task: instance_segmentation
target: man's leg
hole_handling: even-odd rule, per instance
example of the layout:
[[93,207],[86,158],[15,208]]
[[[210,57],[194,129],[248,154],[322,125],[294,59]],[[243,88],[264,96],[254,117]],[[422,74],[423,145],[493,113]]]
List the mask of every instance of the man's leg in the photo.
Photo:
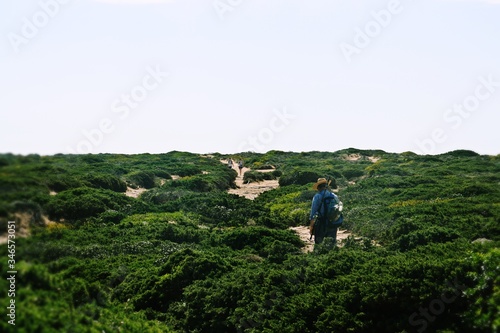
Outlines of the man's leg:
[[316,227],[314,233],[314,237],[315,241],[314,250],[312,251],[316,252],[318,249],[318,245],[320,245],[323,241],[325,237],[326,233],[326,229],[324,225],[324,223],[319,223]]
[[337,239],[336,241],[337,235],[337,227],[327,230],[325,237],[330,237],[333,239],[335,246],[337,243]]

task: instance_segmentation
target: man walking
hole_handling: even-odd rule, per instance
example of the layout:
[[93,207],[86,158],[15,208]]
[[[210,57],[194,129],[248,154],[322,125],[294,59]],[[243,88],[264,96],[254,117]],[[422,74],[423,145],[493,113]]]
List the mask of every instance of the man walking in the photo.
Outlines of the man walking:
[[309,219],[310,223],[309,230],[310,230],[311,238],[314,234],[315,244],[321,244],[326,237],[331,237],[336,245],[337,228],[342,222],[343,217],[341,215],[334,225],[328,222],[327,216],[325,216],[326,212],[325,206],[325,199],[331,198],[338,202],[340,201],[337,196],[330,190],[328,181],[324,178],[319,178],[312,188],[317,191],[312,201],[312,205]]

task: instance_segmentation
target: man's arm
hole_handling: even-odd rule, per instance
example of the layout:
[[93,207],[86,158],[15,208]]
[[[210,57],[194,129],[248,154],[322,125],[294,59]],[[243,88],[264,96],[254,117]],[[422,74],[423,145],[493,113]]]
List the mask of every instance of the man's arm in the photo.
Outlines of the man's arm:
[[319,196],[316,194],[313,199],[312,201],[311,212],[309,218],[310,223],[309,228],[310,233],[312,236],[315,220],[315,216],[319,208],[320,203]]
[[315,221],[314,217],[313,219],[310,220],[309,231],[311,236],[313,233]]

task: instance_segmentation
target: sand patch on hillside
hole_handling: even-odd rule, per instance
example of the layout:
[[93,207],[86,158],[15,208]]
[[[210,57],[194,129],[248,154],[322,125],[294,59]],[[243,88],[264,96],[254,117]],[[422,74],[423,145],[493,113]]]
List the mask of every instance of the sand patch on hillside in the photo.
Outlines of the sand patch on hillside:
[[361,157],[361,155],[359,154],[350,154],[345,157],[345,160],[352,161],[358,161]]
[[[301,250],[306,253],[312,252],[314,248],[314,236],[312,240],[309,232],[309,228],[305,226],[299,226],[295,227],[291,227],[290,230],[296,232],[305,245]],[[337,230],[337,244],[339,247],[343,246],[343,241],[349,237],[352,234],[346,230]]]
[[257,197],[262,193],[279,187],[278,180],[266,180],[259,182],[255,183],[243,184],[242,182],[238,186],[238,180],[237,178],[236,183],[239,188],[235,189],[228,189],[228,193],[237,195],[242,196],[248,199],[253,200]]
[[[46,216],[41,216],[41,221],[35,222],[32,214],[27,212],[19,212],[14,214],[15,226],[15,233],[10,233],[16,236],[10,239],[14,241],[18,238],[23,237],[23,238],[31,236],[31,227],[34,223],[40,226],[52,226],[59,225],[59,223],[52,221]],[[10,235],[6,232],[0,235],[0,244],[4,244],[8,243],[8,235]]]
[[127,192],[126,190],[125,195],[129,197],[138,198],[141,194],[145,192],[147,190],[144,188],[140,188],[134,189],[130,187],[127,187]]
[[367,156],[365,157],[359,154],[350,154],[344,157],[344,159],[348,161],[353,161],[366,160],[366,159],[373,163],[379,162],[378,161],[382,158],[375,156]]
[[[235,183],[237,187],[236,189],[229,189],[228,193],[237,195],[242,196],[248,199],[253,200],[257,197],[263,192],[278,188],[279,184],[278,180],[265,180],[258,182],[244,183],[243,176],[247,171],[251,171],[251,168],[243,167],[241,171],[241,176],[237,163],[233,163],[233,168],[238,174],[235,180]],[[269,172],[274,170],[272,169],[268,169],[264,170],[255,170],[261,172]],[[228,165],[227,160],[221,160],[221,163]]]

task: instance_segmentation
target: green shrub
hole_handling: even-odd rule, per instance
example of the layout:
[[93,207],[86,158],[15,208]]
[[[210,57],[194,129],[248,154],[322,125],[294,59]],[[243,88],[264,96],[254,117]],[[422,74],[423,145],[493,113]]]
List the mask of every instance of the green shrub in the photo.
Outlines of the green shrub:
[[310,183],[316,182],[318,178],[324,177],[318,173],[313,171],[295,171],[289,174],[286,173],[280,178],[279,183],[280,186],[299,185],[304,185]]
[[276,179],[282,176],[283,172],[280,170],[273,170],[271,173],[274,178]]
[[130,173],[125,177],[136,187],[142,187],[148,189],[155,187],[155,176],[153,172],[147,171],[137,171]]
[[22,261],[17,263],[19,270],[19,278],[23,281],[30,285],[30,287],[36,290],[50,290],[54,285],[54,278],[48,271],[47,267],[39,264],[32,264]]
[[185,177],[197,175],[202,173],[202,169],[199,167],[195,165],[191,164],[178,164],[174,166],[172,170],[172,174],[175,174],[181,177]]
[[288,242],[277,240],[275,240],[265,246],[261,251],[261,255],[267,258],[270,262],[280,264],[287,259],[289,255],[294,254],[299,254],[300,251],[297,245],[292,244]]
[[140,309],[152,308],[156,310],[163,311],[167,309],[169,304],[179,299],[182,295],[185,288],[195,281],[198,280],[216,276],[225,271],[229,268],[227,262],[220,257],[211,253],[194,251],[190,249],[186,249],[177,252],[170,256],[165,265],[160,267],[156,281],[145,290],[138,290],[139,294],[134,301],[135,306]]
[[124,192],[127,190],[127,186],[125,182],[118,178],[114,176],[105,174],[98,174],[92,173],[84,176],[83,179],[87,182],[93,187],[111,190],[117,192]]
[[343,175],[346,179],[351,180],[360,177],[364,175],[364,171],[363,170],[355,169],[345,169],[341,171]]
[[470,275],[475,282],[474,286],[465,292],[465,296],[470,305],[465,312],[465,319],[469,326],[485,332],[496,332],[500,326],[500,318],[498,315],[498,307],[500,303],[500,249],[493,244],[484,247],[466,259],[475,269]]
[[125,213],[114,210],[106,210],[106,211],[102,213],[99,215],[99,219],[104,222],[111,223],[118,223],[126,217]]
[[246,183],[260,182],[264,180],[275,180],[278,176],[275,175],[281,175],[281,171],[275,171],[277,170],[270,172],[248,171],[243,175],[243,182]]
[[237,229],[225,233],[221,235],[221,242],[226,245],[227,245],[236,250],[240,250],[246,247],[252,248],[262,255],[269,255],[269,251],[266,252],[265,248],[275,240],[288,243],[296,248],[301,248],[303,245],[301,240],[292,232],[288,230],[276,230],[260,227],[249,227],[247,228]]
[[236,177],[236,173],[234,170],[230,170],[224,169],[223,171],[219,171],[211,173],[184,177],[180,179],[171,181],[166,183],[163,187],[167,188],[182,188],[186,190],[197,192],[201,192],[224,191],[230,188],[234,188],[235,186],[234,181]]
[[193,191],[188,190],[181,187],[172,187],[174,188],[166,187],[156,188],[150,190],[146,192],[141,195],[141,199],[145,201],[149,202],[155,205],[160,205],[178,200],[185,196],[193,193]]
[[71,296],[73,304],[76,307],[80,306],[90,301],[90,297],[87,284],[85,280],[78,278],[70,282],[71,284]]
[[89,154],[85,155],[80,155],[78,156],[79,160],[80,163],[87,164],[97,164],[105,162],[105,155],[101,154]]
[[70,176],[58,176],[56,177],[50,177],[46,179],[46,184],[49,189],[56,192],[59,192],[74,188],[82,187],[83,185],[82,181],[79,180]]
[[158,177],[163,178],[168,180],[172,178],[170,174],[167,170],[161,169],[156,169],[152,171],[155,176]]
[[258,218],[267,211],[260,209],[251,201],[239,196],[229,194],[225,192],[208,192],[206,193],[193,193],[185,196],[175,201],[165,203],[159,208],[163,211],[170,211],[168,212],[181,211],[192,212],[201,216],[201,223],[205,224],[223,226],[239,226],[246,225],[249,220]]
[[430,227],[410,232],[407,234],[401,236],[395,240],[395,248],[400,250],[405,251],[416,248],[418,246],[426,245],[428,244],[446,242],[451,241],[460,237],[458,233],[454,230],[437,226],[432,226]]
[[47,211],[51,219],[58,220],[62,219],[69,220],[78,220],[95,216],[109,209],[114,210],[122,210],[132,203],[133,199],[126,197],[122,194],[118,194],[109,190],[102,190],[83,187],[61,192],[57,195],[52,197],[47,206]]
[[11,165],[15,163],[17,159],[17,157],[10,153],[6,154],[0,154],[0,167]]
[[479,154],[473,151],[469,150],[454,150],[441,155],[441,156],[445,156],[458,157],[458,158],[463,157],[473,157],[480,156]]
[[244,173],[243,178],[243,182],[246,183],[259,182],[264,180],[264,174],[260,172],[256,171],[248,171]]

